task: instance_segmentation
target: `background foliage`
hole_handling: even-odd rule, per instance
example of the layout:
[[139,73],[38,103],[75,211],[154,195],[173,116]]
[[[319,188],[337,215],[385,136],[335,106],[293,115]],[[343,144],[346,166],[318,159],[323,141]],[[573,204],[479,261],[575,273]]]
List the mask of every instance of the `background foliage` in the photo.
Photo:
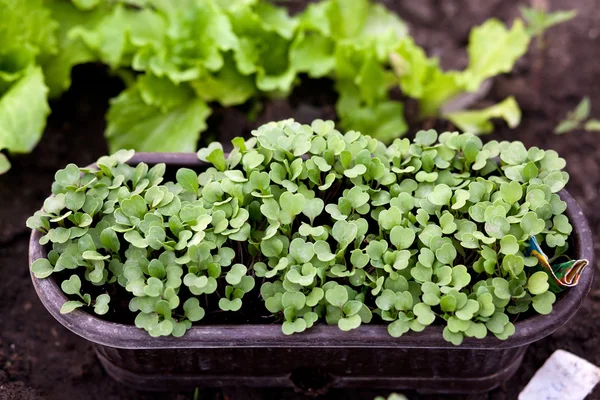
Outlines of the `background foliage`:
[[[499,20],[491,19],[472,30],[468,44],[469,64],[463,71],[442,71],[436,58],[429,58],[408,34],[406,24],[383,6],[367,0],[324,0],[293,16],[284,8],[264,0],[125,0],[111,1],[89,0],[0,0],[0,17],[4,21],[0,33],[0,146],[11,154],[29,152],[40,139],[49,110],[46,96],[57,97],[69,87],[71,67],[80,63],[99,62],[107,65],[126,82],[127,88],[112,101],[107,116],[106,135],[111,151],[128,148],[144,151],[196,151],[200,133],[205,130],[212,103],[230,106],[260,103],[261,98],[287,95],[302,78],[332,77],[339,95],[336,107],[341,127],[355,129],[387,142],[407,131],[403,103],[391,90],[399,87],[404,94],[419,101],[421,118],[444,117],[462,130],[478,133],[491,132],[490,118],[504,118],[512,128],[520,122],[520,109],[512,97],[484,110],[445,112],[443,106],[460,93],[476,91],[485,80],[497,74],[510,71],[514,63],[527,49],[531,36],[568,17],[546,21],[545,14],[527,14],[537,28],[527,30],[519,19],[509,28]],[[9,168],[7,157],[0,152],[0,172]]]

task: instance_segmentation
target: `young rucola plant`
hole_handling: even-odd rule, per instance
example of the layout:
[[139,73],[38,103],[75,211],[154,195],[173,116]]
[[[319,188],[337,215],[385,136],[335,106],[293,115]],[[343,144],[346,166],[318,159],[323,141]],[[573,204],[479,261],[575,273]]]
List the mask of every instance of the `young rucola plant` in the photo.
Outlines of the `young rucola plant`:
[[540,314],[550,314],[556,296],[549,291],[548,275],[536,269],[537,259],[523,255],[531,235],[557,254],[565,254],[572,228],[565,214],[566,205],[557,194],[568,180],[564,161],[555,151],[524,147],[521,142],[483,142],[475,135],[452,132],[419,131],[413,141],[398,139],[388,146],[356,131],[338,132],[331,121],[316,120],[310,126],[287,120],[261,126],[248,141],[237,137],[228,155],[217,142],[197,152],[208,167],[200,173],[184,168],[177,170],[175,182],[163,182],[164,164],[127,166],[132,150],[98,159],[98,168],[79,168],[72,164],[57,172],[52,194],[27,225],[44,233],[40,243],[49,245],[48,257],[36,260],[31,268],[38,279],[56,274],[71,299],[63,307],[63,313],[85,305],[101,315],[110,311],[109,294],[120,288],[128,297],[130,311],[137,314],[135,324],[153,335],[183,335],[193,322],[203,319],[207,299],[217,299],[220,310],[238,312],[249,292],[258,291],[268,311],[280,318],[284,334],[305,331],[320,320],[346,331],[374,321],[385,321],[392,337],[442,323],[445,339],[459,345],[464,337],[484,338],[489,332],[504,340],[515,332],[514,318],[531,309]]

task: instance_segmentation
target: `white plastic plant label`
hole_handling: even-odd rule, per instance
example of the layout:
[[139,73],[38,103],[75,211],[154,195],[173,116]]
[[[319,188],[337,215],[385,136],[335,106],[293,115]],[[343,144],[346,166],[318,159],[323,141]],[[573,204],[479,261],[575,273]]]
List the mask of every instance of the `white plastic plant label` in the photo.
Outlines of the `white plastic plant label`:
[[551,356],[535,374],[528,384],[518,397],[519,400],[583,400],[589,394],[600,379],[600,368],[593,364],[573,354],[563,350],[557,350]]

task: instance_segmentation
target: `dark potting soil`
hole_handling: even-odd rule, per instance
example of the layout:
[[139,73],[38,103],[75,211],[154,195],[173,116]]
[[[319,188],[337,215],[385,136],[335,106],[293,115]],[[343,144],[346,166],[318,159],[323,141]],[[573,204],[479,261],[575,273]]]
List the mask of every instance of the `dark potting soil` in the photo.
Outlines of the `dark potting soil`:
[[[105,126],[104,115],[109,99],[122,90],[118,78],[110,78],[104,67],[93,65],[75,68],[73,87],[60,100],[52,104],[52,114],[42,141],[32,154],[13,158],[13,170],[0,177],[0,272],[0,399],[76,399],[193,399],[193,393],[148,394],[133,391],[112,381],[101,368],[90,345],[64,328],[49,315],[37,298],[30,281],[27,265],[28,240],[29,232],[25,226],[25,219],[39,207],[48,193],[55,171],[70,162],[86,166],[108,151],[102,133]],[[528,146],[556,149],[566,160],[571,179],[567,189],[575,197],[587,216],[595,236],[600,234],[600,208],[597,204],[600,182],[600,134],[580,131],[557,137],[552,132],[558,121],[586,95],[591,96],[593,115],[600,117],[600,66],[594,61],[600,59],[600,4],[595,0],[554,0],[550,5],[552,9],[579,9],[575,20],[552,29],[545,35],[545,48],[538,48],[533,44],[527,56],[519,61],[513,73],[495,80],[491,93],[480,103],[482,107],[515,95],[523,111],[523,121],[517,130],[509,130],[499,122],[496,132],[483,140],[521,140]],[[470,28],[493,16],[509,22],[519,15],[517,1],[433,0],[410,1],[384,0],[385,4],[397,10],[410,24],[412,33],[430,54],[439,56],[446,68],[462,68],[467,62],[465,48]],[[596,283],[577,315],[571,322],[550,336],[530,346],[520,369],[506,385],[487,394],[468,396],[430,396],[407,392],[409,399],[465,399],[512,400],[555,349],[566,349],[600,366],[600,284]],[[292,117],[305,123],[316,118],[334,118],[335,95],[330,82],[324,80],[300,86],[289,99],[269,100],[261,107],[254,105],[236,109],[218,108],[209,121],[210,130],[202,135],[206,140],[218,138],[224,143],[267,121]],[[290,390],[232,389],[199,390],[198,399],[299,399],[305,397]],[[325,399],[372,399],[377,395],[386,395],[391,391],[367,389],[349,391],[333,390],[319,398]],[[292,7],[301,7],[306,0],[290,0]],[[598,387],[588,398],[600,399]],[[257,115],[251,123],[245,119],[248,113]]]

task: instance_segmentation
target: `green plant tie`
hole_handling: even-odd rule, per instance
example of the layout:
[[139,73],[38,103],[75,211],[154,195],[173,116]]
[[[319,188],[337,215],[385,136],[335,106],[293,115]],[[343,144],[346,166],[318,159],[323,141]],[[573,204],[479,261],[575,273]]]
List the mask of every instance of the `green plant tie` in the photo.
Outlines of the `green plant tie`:
[[571,260],[551,266],[549,258],[545,254],[534,236],[531,236],[529,240],[529,247],[526,256],[533,256],[537,258],[539,269],[547,273],[549,277],[550,290],[555,293],[559,293],[567,288],[573,287],[577,285],[580,277],[586,267],[589,263],[588,259],[575,260]]

